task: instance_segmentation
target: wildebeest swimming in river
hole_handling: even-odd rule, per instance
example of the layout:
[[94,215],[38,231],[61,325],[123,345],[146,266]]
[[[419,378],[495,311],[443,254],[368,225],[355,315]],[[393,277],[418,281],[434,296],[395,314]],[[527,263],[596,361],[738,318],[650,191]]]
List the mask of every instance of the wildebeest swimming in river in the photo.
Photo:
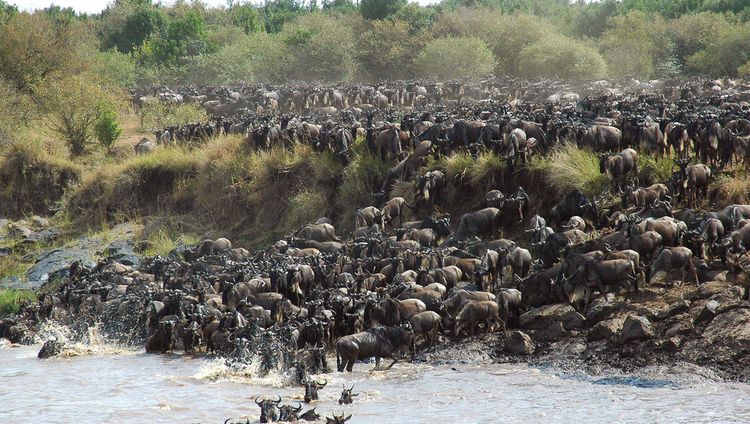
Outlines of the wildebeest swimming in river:
[[373,327],[366,331],[342,337],[336,342],[337,358],[337,368],[340,373],[347,369],[351,373],[355,360],[375,357],[377,370],[380,366],[380,358],[386,358],[394,360],[386,369],[390,368],[397,362],[396,355],[405,348],[409,349],[411,355],[414,356],[413,339],[414,335],[412,330],[403,326],[395,327]]

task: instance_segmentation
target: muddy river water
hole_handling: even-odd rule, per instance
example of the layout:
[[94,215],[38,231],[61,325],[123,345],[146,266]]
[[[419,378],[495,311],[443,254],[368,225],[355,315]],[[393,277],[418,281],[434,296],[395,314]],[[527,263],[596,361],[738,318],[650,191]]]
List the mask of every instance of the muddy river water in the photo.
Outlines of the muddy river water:
[[[313,404],[321,414],[340,413],[353,414],[352,423],[594,423],[697,423],[750,422],[750,385],[724,382],[696,375],[696,371],[688,369],[675,373],[658,370],[639,376],[591,376],[523,365],[486,365],[436,366],[401,364],[386,372],[370,372],[371,364],[357,364],[352,374],[334,373],[318,377],[329,381],[328,386],[320,391],[321,400]],[[285,376],[252,377],[252,371],[231,371],[219,360],[186,358],[179,355],[160,356],[102,346],[81,346],[61,358],[42,360],[35,358],[39,346],[12,347],[0,344],[0,423],[50,422],[61,423],[222,423],[230,417],[233,421],[258,420],[259,409],[252,400],[257,396],[282,396],[285,402],[301,399],[304,389],[284,386]],[[339,406],[337,402],[343,383],[360,393],[352,405]]]

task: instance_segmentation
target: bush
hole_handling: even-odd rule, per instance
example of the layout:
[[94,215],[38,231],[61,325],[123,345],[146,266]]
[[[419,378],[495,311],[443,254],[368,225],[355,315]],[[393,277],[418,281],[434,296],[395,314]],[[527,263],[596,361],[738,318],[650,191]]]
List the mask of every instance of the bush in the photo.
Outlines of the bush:
[[736,76],[740,71],[744,70],[743,66],[750,61],[750,23],[735,26],[732,30],[719,34],[705,49],[698,52],[688,58],[688,67],[696,72],[716,76]]
[[383,19],[399,11],[399,9],[407,4],[407,0],[361,0],[359,7],[360,8],[360,12],[365,19]]
[[483,41],[474,37],[463,37],[459,38],[441,38],[430,41],[420,52],[414,60],[414,73],[420,75],[429,75],[442,80],[461,78],[474,78],[483,77],[491,74],[495,66],[495,59],[491,51]]
[[99,77],[99,79],[109,84],[115,89],[127,89],[135,87],[136,79],[136,65],[131,56],[120,53],[115,50],[103,52],[97,52],[93,66],[93,70]]
[[718,206],[722,207],[734,204],[746,204],[750,203],[750,187],[747,182],[747,177],[736,177],[724,177],[719,179],[715,184],[715,194],[713,197]]
[[546,77],[554,77],[566,79],[592,79],[603,78],[606,74],[606,64],[601,55],[595,50],[578,41],[562,35],[549,35],[523,49],[520,54],[521,58],[519,64],[519,75],[527,78]]
[[94,131],[95,129],[96,136],[102,146],[109,150],[114,144],[121,134],[122,130],[117,119],[117,113],[108,106],[100,106],[98,111]]
[[244,81],[248,82],[259,81],[279,82],[287,79],[293,67],[292,54],[279,36],[265,33],[256,33],[249,36],[244,35],[232,43],[221,48],[216,54],[202,56],[192,65],[191,78],[195,82],[212,81],[219,83],[233,83],[239,81]]

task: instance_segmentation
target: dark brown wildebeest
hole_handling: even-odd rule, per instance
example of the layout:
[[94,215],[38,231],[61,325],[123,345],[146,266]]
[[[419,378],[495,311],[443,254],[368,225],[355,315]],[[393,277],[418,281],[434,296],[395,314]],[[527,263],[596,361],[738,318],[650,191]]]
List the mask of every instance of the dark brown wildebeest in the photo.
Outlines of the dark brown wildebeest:
[[659,183],[646,187],[644,187],[633,190],[625,190],[622,196],[622,207],[626,208],[632,205],[643,208],[652,205],[656,200],[665,201],[671,201],[668,189],[666,185]]
[[333,241],[340,242],[341,240],[336,234],[334,226],[329,224],[314,224],[312,225],[307,225],[295,234],[295,237],[301,238],[305,240],[312,240],[320,242],[324,242]]
[[369,326],[384,325],[398,325],[405,321],[408,321],[413,315],[426,310],[426,305],[420,299],[411,299],[401,300],[389,298],[375,302],[375,301],[368,302],[365,308],[364,315],[365,325]]
[[304,402],[309,403],[314,400],[318,400],[318,390],[323,388],[328,384],[325,381],[321,383],[311,379],[307,379],[303,381],[305,389]]
[[354,397],[359,396],[359,393],[353,393],[354,385],[353,385],[348,389],[344,386],[342,386],[342,392],[340,398],[338,402],[340,405],[345,404],[349,404],[353,403]]
[[492,236],[496,234],[500,221],[500,211],[498,208],[488,207],[475,212],[465,214],[461,216],[457,230],[454,233],[444,244],[449,245],[458,242],[470,240],[477,236],[487,235]]
[[632,171],[635,175],[635,180],[638,181],[638,164],[637,166],[638,154],[633,148],[628,148],[615,155],[605,155],[600,157],[600,173],[605,174],[612,180],[613,187],[618,191],[621,192],[626,182],[628,176]]
[[496,297],[493,293],[481,291],[470,291],[461,289],[457,291],[444,302],[446,309],[452,315],[460,311],[463,306],[472,301],[495,301]]
[[408,349],[413,357],[413,341],[414,333],[408,328],[391,326],[387,327],[382,326],[371,328],[364,332],[342,337],[336,342],[337,360],[337,368],[340,373],[346,370],[351,372],[354,362],[358,359],[376,358],[376,369],[380,369],[380,358],[388,358],[394,361],[386,368],[391,368],[397,361],[395,355],[405,349]]
[[174,346],[174,336],[173,332],[174,326],[174,321],[165,321],[160,323],[159,324],[159,328],[147,341],[145,345],[145,349],[147,353],[158,353],[165,354],[173,350]]
[[281,401],[281,397],[279,395],[277,400],[264,399],[259,402],[256,396],[255,403],[261,408],[260,420],[258,420],[262,423],[275,422],[278,420],[278,410],[277,412],[278,405]]

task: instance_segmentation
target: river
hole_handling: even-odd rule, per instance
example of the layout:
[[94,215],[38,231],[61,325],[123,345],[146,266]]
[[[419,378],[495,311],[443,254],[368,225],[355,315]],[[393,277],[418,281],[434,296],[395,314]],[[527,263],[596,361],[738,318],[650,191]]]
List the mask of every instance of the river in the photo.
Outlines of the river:
[[[556,423],[707,423],[750,422],[750,385],[713,380],[685,371],[677,375],[656,369],[648,376],[590,376],[516,364],[443,366],[399,364],[389,371],[370,372],[371,364],[356,364],[354,374],[334,373],[318,377],[330,381],[320,392],[321,400],[314,403],[319,414],[343,413],[354,415],[350,423],[473,423],[477,422]],[[42,360],[35,358],[39,346],[12,346],[0,343],[0,423],[55,423],[222,423],[230,417],[234,421],[257,420],[259,409],[252,401],[256,396],[283,397],[285,403],[301,398],[305,389],[284,387],[282,376],[257,378],[227,369],[220,360],[187,358],[180,355],[155,355],[103,346],[82,346],[67,352],[67,357]],[[360,394],[352,405],[338,406],[342,384],[353,385]]]

